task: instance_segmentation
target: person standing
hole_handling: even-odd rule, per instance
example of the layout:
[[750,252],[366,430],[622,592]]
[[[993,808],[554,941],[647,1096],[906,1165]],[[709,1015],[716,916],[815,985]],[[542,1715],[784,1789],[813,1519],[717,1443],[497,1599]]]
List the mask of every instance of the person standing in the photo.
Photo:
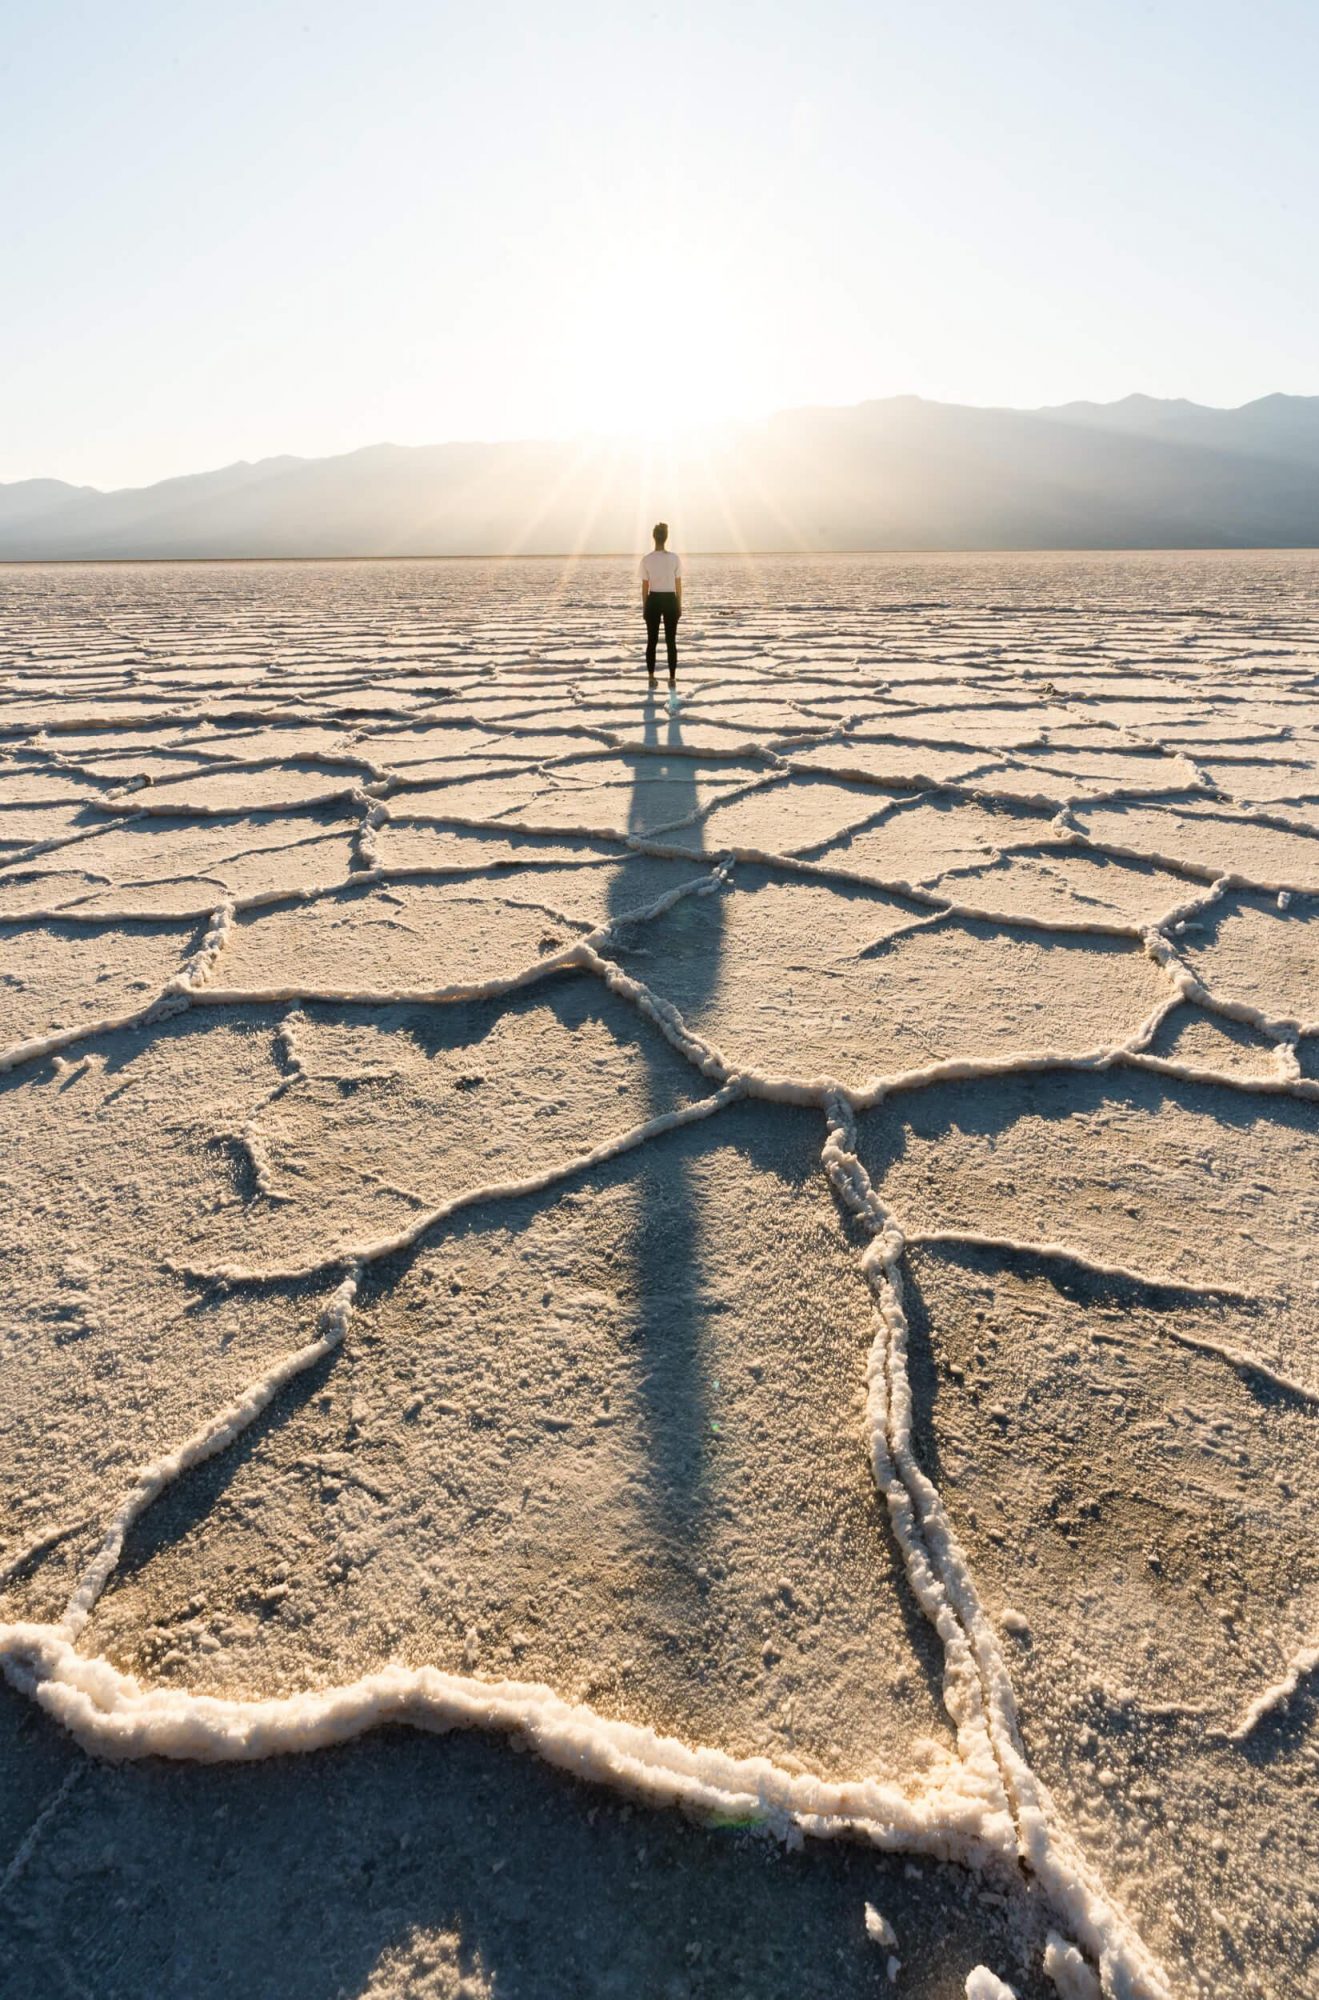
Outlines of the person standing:
[[656,657],[659,628],[662,620],[666,642],[669,688],[675,688],[677,661],[676,632],[682,606],[682,568],[680,558],[667,548],[668,524],[660,521],[653,528],[654,548],[643,557],[640,566],[642,603],[647,632],[646,662],[649,685],[653,688],[656,683]]

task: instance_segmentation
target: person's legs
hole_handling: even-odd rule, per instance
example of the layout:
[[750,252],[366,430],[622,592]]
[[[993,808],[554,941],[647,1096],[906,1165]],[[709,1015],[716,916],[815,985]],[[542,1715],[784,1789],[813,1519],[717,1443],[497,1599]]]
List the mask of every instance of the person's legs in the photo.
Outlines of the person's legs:
[[679,612],[675,598],[665,604],[663,615],[668,667],[668,673],[670,684],[674,683],[676,677],[677,657],[676,635]]
[[649,679],[653,682],[655,678],[657,645],[661,611],[654,592],[647,597],[644,607],[644,613],[647,635],[646,658],[646,666]]

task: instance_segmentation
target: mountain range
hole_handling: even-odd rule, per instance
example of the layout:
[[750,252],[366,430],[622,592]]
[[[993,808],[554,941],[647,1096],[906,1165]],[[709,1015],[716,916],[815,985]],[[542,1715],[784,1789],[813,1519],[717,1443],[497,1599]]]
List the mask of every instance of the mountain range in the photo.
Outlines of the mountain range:
[[1319,398],[1276,394],[1230,410],[1137,395],[1109,404],[1079,402],[1031,411],[946,404],[905,396],[840,408],[801,409],[718,430],[703,446],[663,452],[643,446],[544,442],[374,446],[328,458],[275,457],[112,492],[43,478],[0,484],[0,560],[549,554],[633,552],[661,512],[673,522],[675,542],[688,550],[832,550],[1319,546]]

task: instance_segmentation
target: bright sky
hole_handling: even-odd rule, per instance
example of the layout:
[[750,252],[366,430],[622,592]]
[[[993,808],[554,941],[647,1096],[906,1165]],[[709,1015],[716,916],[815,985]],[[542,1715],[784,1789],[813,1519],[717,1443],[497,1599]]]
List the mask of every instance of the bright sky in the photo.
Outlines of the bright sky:
[[1231,405],[1270,391],[1319,392],[1319,157],[1315,119],[1319,10],[1308,0],[703,0],[667,5],[509,0],[258,0],[44,0],[9,10],[0,49],[0,480],[40,474],[115,486],[284,451],[320,456],[370,443],[566,435],[664,426],[675,408],[693,422],[908,392],[956,401],[1026,405],[1145,392]]

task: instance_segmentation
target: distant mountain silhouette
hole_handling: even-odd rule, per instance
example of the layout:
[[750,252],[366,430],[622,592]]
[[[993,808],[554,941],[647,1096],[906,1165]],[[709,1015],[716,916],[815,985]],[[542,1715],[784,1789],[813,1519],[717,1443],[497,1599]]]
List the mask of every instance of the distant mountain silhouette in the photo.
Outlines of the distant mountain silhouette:
[[565,443],[379,445],[329,459],[279,457],[111,493],[40,478],[0,486],[0,559],[443,555],[635,551],[656,512],[667,514],[684,549],[803,550],[1319,546],[1319,398],[1271,395],[1232,411],[1135,395],[1108,405],[1081,402],[1035,411],[957,406],[901,397],[844,408],[796,410],[732,428],[678,454]]

